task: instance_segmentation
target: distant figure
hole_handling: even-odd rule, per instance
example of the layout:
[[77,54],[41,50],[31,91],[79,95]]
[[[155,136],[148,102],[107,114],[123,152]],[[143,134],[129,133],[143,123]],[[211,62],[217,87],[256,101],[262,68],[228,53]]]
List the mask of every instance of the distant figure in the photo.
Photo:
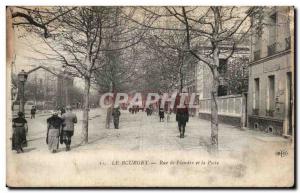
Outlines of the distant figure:
[[150,111],[149,109],[149,115],[151,116],[153,112],[153,107],[154,106],[150,105],[149,106]]
[[116,109],[115,107],[112,113],[114,123],[114,127],[115,129],[119,129],[119,118],[121,114],[120,112],[120,108],[118,106]]
[[13,119],[12,122],[13,129],[12,144],[12,150],[16,150],[18,154],[19,153],[23,152],[23,147],[26,147],[27,145],[26,135],[28,132],[28,128],[27,121],[24,117],[24,113],[22,112],[18,112],[18,117]]
[[73,137],[74,131],[74,124],[77,123],[77,119],[76,114],[73,113],[72,110],[71,106],[67,106],[66,109],[66,113],[63,114],[61,118],[62,118],[63,122],[63,126],[62,133],[63,140],[61,140],[65,143],[66,147],[66,151],[68,151],[70,150],[71,140],[72,135]]
[[138,106],[134,106],[134,113],[135,115],[138,111]]
[[170,109],[167,113],[167,122],[171,121],[170,120],[171,115],[171,111]]
[[106,129],[110,129],[110,125],[112,118],[112,113],[113,109],[112,106],[107,109],[106,124]]
[[31,111],[31,119],[35,119],[36,109],[36,107],[34,106],[32,106]]
[[61,115],[62,116],[65,112],[66,114],[66,111],[63,105],[60,109]]
[[184,138],[184,136],[186,124],[188,122],[189,118],[188,108],[186,104],[184,108],[178,108],[177,111],[176,116],[176,120],[178,123],[178,127],[180,134],[180,138]]
[[163,121],[164,121],[164,109],[163,108],[159,108],[159,114],[160,122]]
[[48,148],[51,153],[56,153],[58,149],[59,145],[59,140],[60,132],[62,131],[62,127],[63,121],[58,115],[58,112],[56,111],[54,111],[51,117],[47,119],[47,132],[46,143],[48,144]]
[[152,115],[150,113],[150,108],[148,107],[147,106],[146,111],[147,116],[148,116]]

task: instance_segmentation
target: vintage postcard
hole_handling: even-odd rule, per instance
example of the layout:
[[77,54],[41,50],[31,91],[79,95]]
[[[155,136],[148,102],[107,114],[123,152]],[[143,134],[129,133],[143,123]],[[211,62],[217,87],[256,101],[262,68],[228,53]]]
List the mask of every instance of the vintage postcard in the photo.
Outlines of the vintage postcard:
[[286,6],[149,6],[12,6],[6,6],[6,58],[7,101],[6,154],[6,183],[8,187],[196,187],[254,187],[294,187],[295,181],[295,87],[294,6]]

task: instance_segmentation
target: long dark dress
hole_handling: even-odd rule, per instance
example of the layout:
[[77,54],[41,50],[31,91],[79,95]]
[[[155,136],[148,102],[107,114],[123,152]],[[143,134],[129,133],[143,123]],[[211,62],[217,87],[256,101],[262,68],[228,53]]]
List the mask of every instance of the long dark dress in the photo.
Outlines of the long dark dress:
[[13,128],[12,145],[12,150],[18,150],[16,151],[22,150],[22,147],[26,147],[27,145],[26,134],[26,130],[25,126],[27,123],[26,119],[21,117],[17,117],[19,118],[15,118],[12,120],[13,124]]
[[59,139],[60,131],[62,126],[63,120],[59,117],[57,115],[53,115],[53,116],[47,119],[48,130],[47,131],[47,137],[46,141],[48,145],[48,149],[52,152],[57,150],[59,145]]

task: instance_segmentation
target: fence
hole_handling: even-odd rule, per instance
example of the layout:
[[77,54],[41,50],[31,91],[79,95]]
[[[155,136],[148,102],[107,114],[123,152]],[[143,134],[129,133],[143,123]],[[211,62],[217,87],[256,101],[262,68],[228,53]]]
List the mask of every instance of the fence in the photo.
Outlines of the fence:
[[[218,97],[217,99],[218,109],[218,113],[220,122],[222,122],[234,125],[240,125],[245,122],[244,118],[246,117],[245,112],[246,114],[246,100],[245,96],[241,95],[229,95],[227,96]],[[211,99],[200,99],[199,102],[199,110],[198,108],[199,117],[202,118],[206,119],[210,119],[211,109]]]

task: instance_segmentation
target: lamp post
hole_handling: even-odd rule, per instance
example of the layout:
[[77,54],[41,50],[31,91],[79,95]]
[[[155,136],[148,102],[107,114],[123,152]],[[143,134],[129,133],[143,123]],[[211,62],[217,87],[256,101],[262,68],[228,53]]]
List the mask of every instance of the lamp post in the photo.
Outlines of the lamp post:
[[24,113],[25,97],[24,89],[26,80],[27,80],[28,75],[23,69],[18,75],[18,85],[19,89],[18,87],[19,95],[19,111]]

